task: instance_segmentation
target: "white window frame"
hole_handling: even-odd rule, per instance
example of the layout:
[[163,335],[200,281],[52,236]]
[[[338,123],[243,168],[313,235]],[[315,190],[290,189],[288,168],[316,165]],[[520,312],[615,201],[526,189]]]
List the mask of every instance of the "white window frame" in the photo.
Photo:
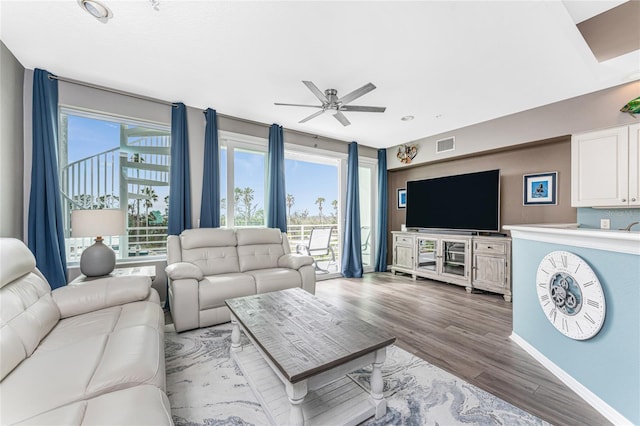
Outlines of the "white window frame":
[[[168,129],[171,133],[171,127],[170,123],[165,123],[139,118],[135,118],[117,114],[89,109],[65,104],[59,104],[58,109],[58,121],[63,114],[68,116],[70,115],[102,121],[111,121],[119,124],[138,125],[160,130],[164,131]],[[157,254],[159,255],[139,256],[121,256],[116,259],[116,265],[121,265],[143,263],[166,259],[166,254]],[[72,267],[76,267],[81,263],[78,260],[74,261],[67,261],[67,266]],[[124,208],[125,216],[128,216],[128,198]],[[127,247],[127,245],[120,242],[120,247]],[[122,201],[120,199],[120,209],[123,208]],[[65,230],[65,241],[68,237],[66,235],[67,230]],[[59,145],[61,142],[61,135],[59,135]],[[60,145],[56,149],[61,150]]]
[[267,174],[267,163],[268,139],[226,131],[219,131],[219,148],[225,147],[227,149],[226,168],[226,189],[221,188],[221,195],[224,191],[226,199],[226,227],[231,228],[235,228],[235,206],[234,193],[235,185],[234,162],[235,157],[234,152],[235,149],[243,149],[263,153],[265,154],[265,163],[264,192],[265,196],[264,203],[265,214],[266,216]]

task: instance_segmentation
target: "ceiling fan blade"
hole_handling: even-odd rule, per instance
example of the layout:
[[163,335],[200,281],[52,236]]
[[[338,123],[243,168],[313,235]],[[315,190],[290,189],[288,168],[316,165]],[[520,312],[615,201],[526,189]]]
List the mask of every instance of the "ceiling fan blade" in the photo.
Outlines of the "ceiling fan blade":
[[305,118],[298,122],[299,123],[304,123],[324,113],[325,111],[326,110],[322,110],[317,112]]
[[306,107],[317,108],[321,108],[323,107],[319,105],[315,105],[297,104],[283,103],[279,103],[275,102],[274,105],[283,106],[287,106]]
[[360,88],[355,90],[340,98],[341,103],[344,105],[354,100],[375,89],[377,87],[371,83],[368,83]]
[[341,113],[343,112],[338,111],[333,115],[343,126],[347,126],[351,124],[344,114]]
[[386,107],[364,106],[345,105],[340,107],[341,111],[360,112],[385,112],[386,108]]
[[313,82],[309,81],[303,81],[303,82],[314,94],[320,101],[324,103],[328,103],[329,101],[325,95]]

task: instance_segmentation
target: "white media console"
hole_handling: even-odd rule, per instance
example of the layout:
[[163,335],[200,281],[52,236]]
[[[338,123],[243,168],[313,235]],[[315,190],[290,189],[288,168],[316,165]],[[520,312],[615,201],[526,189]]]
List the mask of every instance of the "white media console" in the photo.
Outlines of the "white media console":
[[391,270],[393,274],[400,272],[410,274],[414,280],[417,276],[464,286],[470,293],[474,288],[502,294],[506,302],[511,302],[511,238],[500,236],[475,236],[437,233],[393,231],[393,257]]

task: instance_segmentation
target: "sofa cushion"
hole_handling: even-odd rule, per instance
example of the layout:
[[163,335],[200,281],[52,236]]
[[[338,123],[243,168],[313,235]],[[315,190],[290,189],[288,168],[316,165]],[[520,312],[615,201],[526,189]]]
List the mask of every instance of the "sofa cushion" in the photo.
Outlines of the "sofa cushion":
[[189,250],[197,248],[214,247],[236,246],[237,244],[236,234],[233,229],[213,228],[200,228],[185,230],[180,234],[181,245],[183,250]]
[[200,283],[199,288],[199,306],[200,310],[215,308],[225,306],[226,299],[257,294],[254,280],[251,275],[239,273],[231,273],[209,276],[205,277]]
[[227,273],[240,272],[237,250],[235,246],[227,246],[225,247],[216,247],[196,248],[187,250],[183,249],[182,254],[183,262],[191,263],[197,266],[205,276],[210,275]]
[[254,245],[237,246],[238,252],[240,271],[243,272],[254,270],[272,268],[277,268],[279,258],[284,255],[284,250],[280,244],[258,244]]
[[1,238],[0,251],[0,281],[0,287],[4,287],[6,284],[10,283],[24,275],[32,272],[36,267],[36,261],[31,251],[26,247],[22,241],[14,238]]
[[0,409],[3,413],[3,422],[11,423],[25,420],[35,415],[72,403],[95,397],[106,393],[143,384],[150,384],[159,389],[164,389],[163,312],[159,306],[151,302],[136,302],[62,320],[54,330],[43,340],[38,348],[0,383]]
[[77,426],[82,424],[129,425],[173,425],[172,421],[169,402],[165,394],[156,387],[143,385],[106,394],[87,400],[70,404],[33,417],[17,424],[21,426],[32,425],[40,425],[44,426],[57,425]]
[[[40,342],[59,321],[60,313],[50,294],[50,287],[38,273],[31,272],[0,288],[0,349],[1,353],[0,368],[1,378],[3,379],[18,365],[26,358],[31,355]],[[3,264],[1,269],[5,269]]]
[[237,242],[237,246],[263,244],[282,244],[282,232],[277,228],[241,228],[236,230]]
[[271,269],[256,270],[247,272],[247,274],[252,276],[255,280],[256,286],[256,290],[258,294],[274,291],[297,287],[300,287],[302,283],[301,276],[297,271],[285,268],[269,268]]
[[61,320],[55,328],[42,340],[37,351],[53,351],[77,341],[99,335],[107,334],[130,327],[145,326],[157,329],[162,329],[164,325],[164,314],[161,308],[153,302],[137,302],[108,308],[78,316],[71,317]]

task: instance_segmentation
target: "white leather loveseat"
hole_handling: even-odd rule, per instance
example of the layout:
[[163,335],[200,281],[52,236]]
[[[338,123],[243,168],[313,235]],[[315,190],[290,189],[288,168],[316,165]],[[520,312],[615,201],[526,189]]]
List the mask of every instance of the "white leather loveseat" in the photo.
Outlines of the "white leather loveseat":
[[50,286],[35,265],[35,259],[27,247],[18,239],[0,238],[0,313],[1,317],[0,340],[0,425],[70,425],[93,424],[128,425],[173,425],[168,399],[165,394],[164,334],[164,316],[157,293],[151,288],[149,277],[104,278],[77,285],[70,285],[51,291]]
[[205,327],[230,321],[230,313],[225,304],[225,299],[263,293],[296,287],[300,287],[315,294],[315,275],[312,257],[290,253],[287,236],[278,229],[268,228],[247,228],[241,229],[201,228],[183,231],[179,236],[169,236],[166,273],[169,280],[169,302],[174,325],[178,332],[201,327]]

